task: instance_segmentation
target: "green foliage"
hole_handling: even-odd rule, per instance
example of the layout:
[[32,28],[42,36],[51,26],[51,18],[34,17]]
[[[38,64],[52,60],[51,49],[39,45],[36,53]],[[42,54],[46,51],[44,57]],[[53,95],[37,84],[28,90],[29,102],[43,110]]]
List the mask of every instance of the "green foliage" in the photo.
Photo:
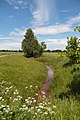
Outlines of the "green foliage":
[[[66,47],[66,52],[68,59],[69,57],[69,62],[73,67],[71,71],[71,72],[73,75],[73,81],[71,83],[70,87],[73,94],[80,94],[80,39],[75,37],[71,37],[70,40],[68,37],[68,42],[67,43],[68,45]],[[80,26],[77,26],[74,30],[76,31],[77,29],[80,33]]]
[[66,38],[68,39],[66,49],[66,54],[69,59],[69,63],[71,64],[75,64],[79,62],[80,58],[80,45],[79,47],[80,43],[80,40],[76,37],[72,37],[69,39],[70,38]]
[[74,28],[75,32],[77,29],[80,33],[80,26],[76,26],[78,27]]
[[43,43],[41,43],[41,46],[38,42],[37,39],[34,35],[33,31],[30,29],[29,29],[25,32],[27,33],[23,36],[25,37],[22,42],[22,48],[26,57],[37,57],[41,56],[41,55],[46,47],[47,46]]

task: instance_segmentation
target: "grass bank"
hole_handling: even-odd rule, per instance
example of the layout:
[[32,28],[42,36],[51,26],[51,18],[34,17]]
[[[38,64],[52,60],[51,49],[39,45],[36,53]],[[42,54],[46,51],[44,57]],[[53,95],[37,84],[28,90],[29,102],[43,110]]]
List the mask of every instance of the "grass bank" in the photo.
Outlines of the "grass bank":
[[[25,58],[22,54],[18,54],[16,55],[12,55],[8,56],[0,57],[0,81],[4,80],[8,82],[11,82],[14,86],[15,84],[16,88],[20,91],[20,94],[26,96],[26,92],[25,89],[26,85],[28,88],[31,84],[33,86],[34,92],[35,90],[35,86],[39,86],[40,87],[42,83],[42,81],[46,78],[47,70],[42,63],[39,62],[34,60],[33,58],[28,58],[30,59]],[[28,90],[27,91],[30,93]]]
[[52,83],[50,87],[51,93],[51,95],[52,103],[56,105],[57,106],[56,117],[53,119],[58,120],[79,120],[80,118],[80,112],[79,114],[80,108],[80,96],[78,95],[73,94],[71,90],[73,88],[69,87],[71,86],[71,82],[73,81],[73,74],[71,74],[71,71],[72,67],[63,67],[67,60],[67,59],[64,54],[62,57],[61,53],[45,53],[44,52],[43,57],[42,57],[37,60],[44,62],[46,62],[51,65],[54,72],[54,78]]

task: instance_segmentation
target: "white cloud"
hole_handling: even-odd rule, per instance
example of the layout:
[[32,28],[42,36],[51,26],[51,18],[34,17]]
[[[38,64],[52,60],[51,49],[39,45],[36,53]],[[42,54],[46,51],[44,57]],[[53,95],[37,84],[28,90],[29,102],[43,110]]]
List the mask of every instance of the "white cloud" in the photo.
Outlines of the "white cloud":
[[[35,35],[52,35],[66,32],[70,32],[73,31],[69,25],[67,24],[58,24],[60,25],[55,25],[51,26],[41,27],[33,28],[33,33],[34,31]],[[10,36],[24,36],[25,32],[26,32],[26,28],[24,27],[20,29],[19,28],[15,28],[14,30],[10,32]]]
[[50,0],[38,0],[34,3],[36,3],[36,10],[32,11],[34,10],[31,10],[33,18],[34,19],[33,24],[37,26],[40,26],[47,22],[48,22],[49,18],[49,4],[48,4]]
[[59,39],[46,39],[45,42],[49,44],[55,43],[58,44],[63,44],[64,43],[65,44],[67,40],[67,38],[61,38]]
[[70,10],[65,10],[67,9],[63,10],[58,11],[64,13],[70,12]]
[[9,37],[3,36],[1,34],[0,38],[0,42],[3,40],[12,40],[12,37],[7,36]]
[[10,4],[12,4],[12,1],[10,0],[4,0]]
[[70,24],[80,23],[80,15],[73,17],[68,20],[67,23]]
[[14,6],[14,9],[19,9],[19,7],[18,6]]
[[43,34],[48,35],[52,35],[66,32],[71,32],[72,31],[71,27],[67,24],[60,24],[58,25],[48,26],[44,27],[40,27],[33,29],[34,33],[39,35]]
[[21,4],[24,2],[21,0],[19,0],[18,3]]
[[64,50],[67,44],[67,38],[63,38],[59,39],[46,39],[45,42],[47,45],[47,49],[53,50],[56,49]]
[[6,1],[10,4],[18,4],[18,0],[4,0]]
[[24,0],[4,0],[7,2],[11,5],[13,5],[13,8],[17,10],[20,8],[22,9],[26,9],[27,8],[27,4],[26,0],[22,1]]
[[21,43],[19,42],[8,42],[10,43],[6,43],[0,44],[0,50],[4,49],[7,50],[16,50],[21,49]]
[[14,30],[10,32],[10,36],[23,36],[25,33],[26,29],[24,28],[20,28],[22,29],[15,28]]
[[22,37],[12,36],[4,36],[0,35],[0,50],[3,49],[12,49],[16,50],[17,49],[21,49],[21,45]]
[[[14,49],[12,50],[21,49],[21,43],[22,39],[21,38],[17,38],[16,40],[16,37],[12,38],[14,39],[9,41],[9,37],[2,37],[6,39],[6,41],[5,42],[1,42],[0,45],[0,49],[9,49],[11,50]],[[44,41],[47,45],[47,49],[53,50],[54,49],[61,49],[61,50],[65,49],[66,44],[67,42],[67,38],[63,38],[61,39],[45,39]],[[42,42],[42,41],[41,40],[41,42]]]

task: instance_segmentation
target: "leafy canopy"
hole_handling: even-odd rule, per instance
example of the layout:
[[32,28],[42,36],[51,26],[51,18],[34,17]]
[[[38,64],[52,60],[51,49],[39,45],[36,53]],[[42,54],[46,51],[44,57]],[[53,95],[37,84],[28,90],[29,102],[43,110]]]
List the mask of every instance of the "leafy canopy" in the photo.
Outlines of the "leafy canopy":
[[66,38],[68,39],[66,48],[66,52],[68,59],[69,57],[69,62],[72,64],[78,63],[80,58],[80,39],[79,39],[76,37],[72,37],[70,38]]
[[26,34],[25,32],[24,38],[22,42],[22,48],[24,52],[24,55],[27,57],[37,57],[41,56],[44,51],[45,48],[46,50],[46,45],[43,41],[40,45],[38,42],[36,37],[31,29],[27,29]]
[[[72,65],[72,69],[71,72],[73,75],[73,79],[70,85],[71,91],[73,94],[78,95],[79,94],[80,96],[80,39],[76,37],[72,37],[70,38],[66,38],[68,39],[66,49],[66,54],[69,59],[69,64]],[[77,26],[74,30],[76,31],[77,29],[80,33],[80,26]]]

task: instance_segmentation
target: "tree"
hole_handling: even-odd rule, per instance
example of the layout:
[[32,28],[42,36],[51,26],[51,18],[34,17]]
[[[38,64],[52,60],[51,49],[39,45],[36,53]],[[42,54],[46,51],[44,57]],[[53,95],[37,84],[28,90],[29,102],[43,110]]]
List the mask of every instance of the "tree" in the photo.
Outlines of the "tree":
[[41,43],[41,46],[38,42],[36,37],[31,29],[28,29],[25,34],[24,37],[25,37],[22,42],[22,50],[24,51],[24,55],[27,57],[38,57],[42,55],[40,54],[42,54],[44,50],[43,51],[44,47],[43,48],[44,43],[43,46]]
[[[80,94],[80,39],[76,37],[72,37],[70,38],[66,38],[68,39],[66,49],[66,54],[69,59],[69,64],[73,65],[72,66],[72,68],[71,72],[73,75],[73,79],[70,84],[71,92],[74,94]],[[74,30],[76,31],[77,29],[80,33],[80,26],[77,26]]]
[[41,42],[40,47],[40,54],[42,54],[46,48],[46,46],[45,42]]
[[80,26],[76,26],[78,27],[74,28],[75,32],[77,29],[80,33]]
[[79,62],[80,56],[80,50],[79,43],[80,43],[78,38],[76,37],[72,37],[70,38],[66,38],[68,39],[66,49],[66,54],[69,59],[69,61],[71,64],[75,64]]

